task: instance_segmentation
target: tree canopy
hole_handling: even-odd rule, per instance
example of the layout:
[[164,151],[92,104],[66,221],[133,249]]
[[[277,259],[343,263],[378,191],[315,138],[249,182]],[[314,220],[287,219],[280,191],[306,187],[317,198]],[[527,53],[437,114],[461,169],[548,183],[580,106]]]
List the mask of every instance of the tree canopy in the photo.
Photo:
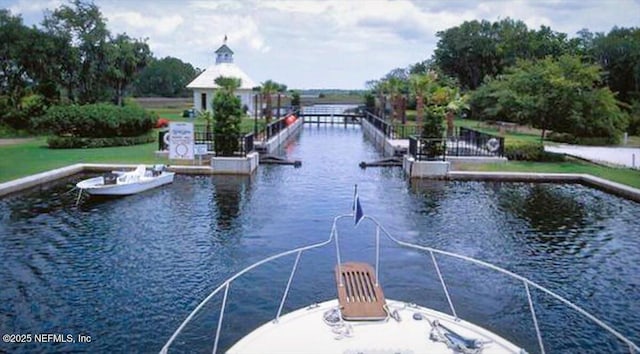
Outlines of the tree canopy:
[[543,138],[546,131],[551,130],[557,133],[566,133],[578,137],[593,137],[606,138],[609,143],[615,142],[627,124],[625,116],[618,107],[614,94],[606,87],[598,87],[602,74],[600,66],[583,63],[579,56],[564,55],[556,59],[550,57],[540,60],[520,60],[504,74],[492,80],[472,94],[472,109],[475,117],[482,119],[514,121],[541,129]]
[[14,15],[5,9],[0,10],[0,101],[0,123],[8,124],[16,128],[29,128],[31,114],[45,111],[48,106],[60,103],[72,103],[83,104],[109,101],[121,105],[132,80],[139,71],[144,68],[151,57],[150,49],[145,40],[134,39],[125,34],[112,35],[107,28],[105,20],[97,6],[92,3],[76,0],[47,13],[40,27],[26,27],[19,15]]
[[166,57],[161,59],[152,59],[146,67],[137,75],[135,80],[132,84],[132,91],[134,95],[139,96],[183,97],[189,97],[191,93],[185,86],[194,79],[200,72],[199,70],[177,58],[171,57]]
[[543,26],[538,30],[531,30],[521,21],[508,18],[493,23],[485,20],[479,21],[466,21],[462,24],[437,33],[439,39],[434,54],[434,60],[437,66],[446,74],[457,78],[463,88],[472,89],[478,88],[486,76],[493,77],[503,72],[505,68],[514,64],[517,59],[526,59],[543,58],[547,56],[555,57],[571,52],[571,46],[566,34],[553,31],[548,27]]

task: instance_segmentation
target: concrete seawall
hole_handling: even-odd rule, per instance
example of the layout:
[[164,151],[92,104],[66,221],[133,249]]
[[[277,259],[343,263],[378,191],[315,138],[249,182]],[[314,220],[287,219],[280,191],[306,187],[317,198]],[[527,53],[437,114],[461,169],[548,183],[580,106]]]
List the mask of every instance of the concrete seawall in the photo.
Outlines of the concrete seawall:
[[[108,172],[116,170],[134,170],[139,164],[76,164],[52,170],[21,178],[2,183],[0,183],[0,197],[6,195],[22,191],[30,188],[35,187],[80,173],[99,173]],[[175,172],[181,174],[202,175],[225,174],[215,170],[210,166],[171,165],[167,167],[167,171]],[[257,153],[254,153],[256,162],[257,165]],[[250,173],[241,173],[245,175]],[[151,165],[146,166],[151,167]]]
[[296,135],[300,131],[302,127],[304,122],[302,118],[298,118],[294,123],[282,130],[277,134],[265,142],[256,143],[256,149],[267,154],[271,154],[275,152],[284,144]]
[[540,173],[510,172],[484,172],[462,171],[450,171],[446,179],[452,180],[471,181],[493,181],[516,182],[533,182],[542,183],[546,182],[561,183],[578,183],[610,193],[633,201],[640,202],[640,189],[635,188],[622,184],[587,174]]
[[[635,201],[640,203],[640,189],[635,188],[586,174],[538,173],[508,172],[485,172],[463,171],[449,171],[447,176],[440,179],[467,181],[493,181],[516,182],[531,182],[578,183]],[[97,173],[118,170],[134,169],[137,165],[127,164],[76,164],[64,167],[13,180],[8,182],[0,183],[0,196],[2,196],[21,191],[80,173],[92,172]],[[210,166],[196,166],[174,165],[167,167],[169,171],[181,174],[204,175],[219,173]]]
[[362,129],[365,136],[372,140],[375,146],[382,151],[384,157],[397,156],[401,156],[408,152],[408,139],[398,140],[389,139],[379,130],[372,124],[365,119],[362,119]]

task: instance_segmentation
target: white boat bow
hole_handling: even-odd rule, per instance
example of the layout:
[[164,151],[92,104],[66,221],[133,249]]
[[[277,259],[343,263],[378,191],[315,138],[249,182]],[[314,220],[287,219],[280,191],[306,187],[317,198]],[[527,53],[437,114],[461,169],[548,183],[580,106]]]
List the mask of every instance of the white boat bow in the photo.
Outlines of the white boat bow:
[[[326,241],[286,251],[254,263],[226,280],[204,299],[187,317],[168,340],[160,352],[167,354],[172,343],[199,311],[215,296],[222,293],[222,302],[213,344],[213,354],[217,352],[230,284],[247,273],[262,265],[283,257],[296,254],[296,258],[274,319],[247,334],[228,349],[228,353],[342,353],[346,354],[369,353],[462,353],[469,354],[492,353],[527,353],[524,349],[495,333],[459,318],[435,256],[456,258],[506,275],[522,283],[527,299],[532,328],[537,338],[539,352],[546,353],[530,289],[541,291],[595,323],[615,338],[632,353],[640,352],[638,345],[605,323],[577,305],[535,282],[492,264],[462,255],[401,241],[392,236],[376,219],[365,215],[364,219],[374,223],[376,230],[375,268],[357,263],[341,263],[337,222],[344,218],[354,218],[353,213],[336,217],[329,237]],[[377,281],[378,277],[381,234],[398,245],[428,253],[433,264],[450,309],[451,315],[414,304],[395,300],[385,299]],[[338,299],[312,304],[282,316],[282,310],[287,298],[302,252],[326,246],[333,242],[336,248],[336,280]],[[383,315],[375,311],[378,299],[382,305]]]

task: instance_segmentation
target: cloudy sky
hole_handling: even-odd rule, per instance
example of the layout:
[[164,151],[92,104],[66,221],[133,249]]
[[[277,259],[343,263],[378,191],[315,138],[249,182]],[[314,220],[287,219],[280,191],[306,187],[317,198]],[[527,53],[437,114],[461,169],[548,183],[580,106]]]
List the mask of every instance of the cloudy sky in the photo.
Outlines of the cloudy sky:
[[[297,0],[281,1],[255,0],[215,1],[147,0],[96,0],[112,33],[126,33],[135,38],[147,38],[155,57],[173,56],[200,68],[206,68],[214,63],[214,52],[222,43],[224,36],[228,35],[228,44],[235,53],[235,62],[258,83],[270,79],[286,84],[291,88],[327,88],[362,89],[367,80],[380,78],[393,68],[404,67],[430,57],[437,42],[436,32],[459,24],[466,20],[480,19],[495,20],[508,17],[523,20],[530,28],[545,25],[572,36],[582,28],[607,32],[614,26],[633,27],[640,26],[640,0],[558,0],[524,1],[504,0],[500,1],[432,0],[378,0],[324,1]],[[57,8],[63,2],[58,0],[0,0],[3,8],[9,8],[13,14],[21,14],[26,25],[40,24],[45,10]]]

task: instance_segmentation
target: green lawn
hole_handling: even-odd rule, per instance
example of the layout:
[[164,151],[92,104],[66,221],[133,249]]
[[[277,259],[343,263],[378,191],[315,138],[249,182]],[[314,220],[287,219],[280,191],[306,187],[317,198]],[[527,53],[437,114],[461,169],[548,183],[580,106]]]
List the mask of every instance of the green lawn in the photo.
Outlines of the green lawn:
[[612,168],[575,160],[565,161],[567,162],[553,163],[530,162],[522,161],[513,161],[505,163],[485,164],[455,164],[455,170],[475,171],[516,172],[558,173],[577,173],[588,174],[631,186],[636,188],[640,188],[640,170],[635,170],[627,168]]
[[[157,143],[152,143],[134,146],[90,149],[47,149],[45,137],[37,137],[35,140],[19,144],[0,147],[0,183],[17,178],[77,163],[128,163],[132,164],[141,163],[151,164],[158,163],[166,163],[166,159],[156,158],[154,152],[157,148]],[[546,172],[561,173],[585,173],[604,178],[640,189],[640,171],[621,168],[611,168],[574,160],[565,162],[559,163],[510,162],[502,164],[456,164],[455,170],[494,171]],[[207,122],[200,118],[192,119],[182,117],[182,109],[175,107],[154,107],[152,110],[158,113],[160,117],[169,119],[173,121],[189,121],[203,125]],[[504,132],[506,139],[539,141],[539,131],[525,128],[519,132]],[[481,122],[463,119],[456,119],[456,125],[475,129],[490,133],[498,134],[498,129],[488,127]],[[246,133],[254,131],[254,121],[252,117],[244,117],[241,124],[241,130]],[[630,137],[630,144],[640,144],[640,137]],[[258,120],[258,128],[262,129],[265,120]],[[407,125],[416,125],[411,120]]]
[[[165,118],[171,121],[180,122],[192,122],[197,125],[206,125],[206,120],[198,117],[194,118],[182,117],[183,110],[176,108],[154,108],[149,110],[157,113],[160,118]],[[254,126],[255,122],[253,117],[245,116],[241,121],[240,128],[241,132],[245,134],[250,133],[254,131]],[[258,130],[262,130],[265,125],[265,119],[258,119],[257,122]]]
[[[456,118],[454,121],[455,126],[468,128],[488,134],[505,137],[506,143],[513,141],[539,142],[541,131],[530,127],[518,126],[517,131],[500,131],[499,127],[487,125],[485,122],[467,119]],[[413,110],[407,110],[407,126],[415,126],[415,118],[416,112]],[[443,125],[446,130],[446,121],[443,120]],[[397,125],[402,125],[398,123]]]
[[77,163],[129,163],[133,164],[142,163],[152,164],[157,163],[166,163],[166,159],[159,159],[154,156],[154,152],[157,148],[157,143],[132,146],[89,149],[47,149],[46,144],[46,138],[40,137],[33,141],[16,145],[0,146],[0,183],[14,179]]
[[522,141],[540,143],[540,136],[541,132],[539,130],[526,127],[519,126],[516,131],[507,131],[501,132],[498,127],[489,126],[483,122],[466,119],[456,119],[454,122],[455,126],[468,128],[493,135],[504,136],[507,144],[510,141]]
[[[157,149],[157,142],[133,146],[86,149],[48,149],[46,143],[46,137],[36,137],[35,140],[14,145],[0,146],[0,183],[26,176],[77,163],[116,163],[135,164],[139,163],[152,164],[167,163],[166,159],[155,157],[154,153]],[[241,130],[245,133],[253,132],[254,126],[254,120],[250,118],[244,118],[241,123]],[[205,120],[184,118],[181,117],[172,121],[192,121],[198,124],[206,124]],[[258,128],[261,129],[264,125],[264,120],[258,120]]]

